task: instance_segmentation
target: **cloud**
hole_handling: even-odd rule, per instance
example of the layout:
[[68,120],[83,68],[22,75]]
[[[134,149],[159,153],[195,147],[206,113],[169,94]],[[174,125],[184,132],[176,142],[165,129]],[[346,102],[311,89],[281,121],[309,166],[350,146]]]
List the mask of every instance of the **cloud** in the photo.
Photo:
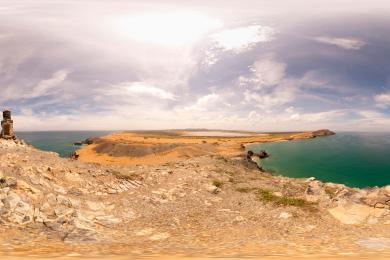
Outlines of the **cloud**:
[[240,85],[246,85],[249,83],[256,88],[260,88],[263,86],[274,86],[280,83],[283,79],[285,75],[286,64],[277,62],[271,58],[262,59],[257,61],[251,66],[250,65],[250,70],[253,74],[248,78],[240,77]]
[[375,101],[377,106],[381,108],[385,108],[390,106],[390,92],[386,93],[379,94],[374,96],[374,101]]
[[319,37],[315,37],[314,40],[321,43],[332,45],[334,45],[341,48],[349,50],[358,50],[368,43],[366,43],[366,42],[356,38],[344,38],[330,37],[323,36]]
[[222,53],[227,52],[231,52],[235,54],[239,54],[250,50],[254,47],[259,43],[272,41],[274,37],[275,32],[273,28],[267,26],[255,25],[248,26],[244,26],[231,29],[227,29],[214,34],[210,35],[212,45],[207,51],[206,49],[204,64],[210,66],[214,64],[219,60]]
[[102,94],[115,95],[121,96],[144,97],[152,97],[165,100],[175,100],[176,96],[172,93],[161,88],[156,87],[146,82],[125,82],[109,87],[108,91],[102,90]]
[[233,51],[238,53],[251,48],[256,44],[260,42],[267,42],[273,40],[274,31],[271,27],[256,25],[241,27],[225,30],[210,36],[216,45],[224,50]]
[[42,80],[31,90],[32,91],[23,97],[30,98],[39,97],[49,95],[50,91],[56,88],[67,79],[68,75],[70,74],[70,70],[66,69],[64,69],[56,72],[48,79]]
[[216,105],[220,104],[221,100],[221,98],[218,94],[212,93],[210,94],[208,94],[197,99],[196,103],[190,106],[185,107],[184,110],[203,111],[205,111],[215,106]]
[[239,86],[246,88],[244,95],[244,103],[249,104],[269,112],[276,108],[278,108],[290,102],[295,99],[296,85],[291,84],[292,80],[287,78],[285,73],[287,66],[285,63],[279,62],[273,59],[271,54],[267,57],[256,61],[249,68],[250,74],[246,76],[240,76],[238,80]]
[[290,102],[295,98],[294,90],[286,88],[279,88],[275,90],[275,91],[267,93],[259,93],[248,90],[247,89],[244,93],[244,99],[246,103],[250,103],[254,105],[256,107],[264,109],[266,111],[271,111],[275,108],[277,108]]
[[[230,5],[221,0],[214,1],[206,7],[199,1],[170,1],[162,3],[155,1],[103,1],[93,0],[75,4],[60,0],[54,5],[47,1],[15,3],[11,0],[5,0],[1,7],[0,24],[0,106],[14,109],[17,129],[85,129],[101,128],[124,129],[146,129],[200,127],[233,128],[260,130],[293,130],[323,127],[353,130],[385,125],[384,130],[390,129],[389,110],[388,93],[381,94],[389,74],[389,36],[384,32],[390,22],[390,18],[378,18],[375,13],[354,15],[355,11],[373,7],[362,2],[359,7],[342,4],[347,17],[338,12],[340,4],[329,6],[329,2],[320,0],[322,8],[315,11],[321,14],[322,23],[318,23],[319,16],[305,15],[314,11],[305,1],[287,8],[281,0],[277,4],[251,0],[244,5],[238,2]],[[344,50],[357,50],[361,48],[365,51],[339,51]],[[332,37],[335,35],[346,35],[349,37]],[[108,124],[101,124],[102,119]]]
[[12,37],[14,36],[11,34],[0,34],[0,41],[5,40]]
[[153,13],[145,13],[137,15],[125,16],[118,19],[117,25],[118,32],[126,35],[129,37],[142,42],[151,43],[159,45],[164,45],[170,47],[177,47],[181,45],[196,42],[206,33],[222,26],[221,22],[216,19],[208,17],[200,13],[184,11],[179,12]]

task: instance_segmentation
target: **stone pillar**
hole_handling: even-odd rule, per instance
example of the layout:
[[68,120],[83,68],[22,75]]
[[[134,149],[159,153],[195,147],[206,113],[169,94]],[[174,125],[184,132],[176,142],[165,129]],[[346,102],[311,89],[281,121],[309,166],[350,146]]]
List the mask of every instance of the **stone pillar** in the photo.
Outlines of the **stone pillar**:
[[11,118],[11,111],[9,110],[4,110],[3,113],[3,119],[1,122],[2,132],[1,130],[1,135],[0,137],[4,139],[14,139],[15,137],[13,129],[13,121]]

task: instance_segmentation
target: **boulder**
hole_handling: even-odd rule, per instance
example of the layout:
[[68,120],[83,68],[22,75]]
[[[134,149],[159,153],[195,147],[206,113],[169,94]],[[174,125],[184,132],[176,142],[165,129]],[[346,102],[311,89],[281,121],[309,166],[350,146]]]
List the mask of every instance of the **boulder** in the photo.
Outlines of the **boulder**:
[[260,159],[266,158],[270,156],[269,155],[265,150],[262,150],[257,154]]
[[279,216],[280,219],[288,219],[292,217],[292,214],[288,212],[281,212]]
[[386,185],[388,186],[383,187],[384,194],[389,197],[390,197],[390,185]]
[[4,183],[6,187],[10,187],[13,188],[17,186],[17,179],[13,177],[7,177],[6,176],[5,181]]
[[388,209],[384,209],[374,208],[363,204],[353,203],[347,203],[345,204],[341,204],[334,208],[328,210],[331,215],[342,223],[345,224],[363,224],[369,221],[371,225],[378,222],[377,219],[389,213]]

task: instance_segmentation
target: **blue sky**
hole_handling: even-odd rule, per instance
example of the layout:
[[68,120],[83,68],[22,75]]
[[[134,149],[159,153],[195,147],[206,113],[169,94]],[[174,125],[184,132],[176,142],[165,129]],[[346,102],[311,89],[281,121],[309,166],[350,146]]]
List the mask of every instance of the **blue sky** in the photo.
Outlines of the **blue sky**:
[[390,131],[390,88],[389,84],[390,62],[390,5],[384,1],[330,0],[306,1],[302,0],[290,1],[206,1],[91,1],[32,1],[2,0],[0,6],[0,107],[13,109],[17,130],[64,130],[206,128],[269,131],[304,130],[328,128],[338,131]]

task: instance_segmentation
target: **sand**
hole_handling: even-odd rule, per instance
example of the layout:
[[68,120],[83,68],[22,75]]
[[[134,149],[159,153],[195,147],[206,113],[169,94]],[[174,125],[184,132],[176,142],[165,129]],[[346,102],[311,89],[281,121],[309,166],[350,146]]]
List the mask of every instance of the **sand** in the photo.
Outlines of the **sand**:
[[154,165],[180,161],[186,158],[197,156],[214,154],[215,155],[232,155],[242,153],[243,148],[246,144],[310,138],[314,132],[284,133],[273,133],[269,134],[242,132],[220,131],[140,131],[138,132],[121,132],[102,137],[93,144],[85,146],[78,150],[79,160],[85,162],[106,164],[129,165],[135,165],[139,164],[148,165]]

